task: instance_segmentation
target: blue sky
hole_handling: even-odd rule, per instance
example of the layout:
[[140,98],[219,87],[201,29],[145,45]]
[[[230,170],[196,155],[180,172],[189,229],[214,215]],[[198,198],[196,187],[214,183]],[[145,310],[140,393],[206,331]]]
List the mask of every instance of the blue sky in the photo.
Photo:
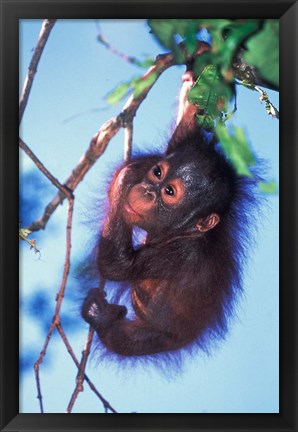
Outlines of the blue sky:
[[[88,366],[87,373],[98,389],[117,411],[147,413],[273,413],[279,410],[278,307],[278,195],[267,197],[258,217],[258,232],[250,254],[244,281],[244,295],[237,308],[237,315],[226,338],[209,356],[199,353],[185,361],[184,370],[169,379],[152,367],[120,368],[109,360],[100,361],[94,355]],[[112,107],[106,106],[103,97],[120,82],[129,80],[143,71],[114,55],[96,41],[97,26],[94,20],[58,20],[50,36],[41,60],[21,126],[21,136],[51,172],[63,183],[88,147],[91,138],[105,121],[120,112],[122,104]],[[39,412],[32,364],[37,358],[44,341],[46,327],[49,323],[62,275],[65,252],[65,230],[67,206],[63,204],[53,215],[45,231],[33,234],[41,251],[40,260],[25,244],[21,244],[20,275],[21,298],[20,341],[21,352],[27,366],[22,369],[20,384],[20,412]],[[123,132],[121,131],[110,143],[103,156],[95,165],[75,191],[75,209],[72,248],[72,267],[62,312],[69,339],[79,358],[87,336],[88,326],[79,317],[80,300],[82,296],[76,277],[77,266],[97,234],[98,217],[94,201],[104,197],[104,190],[113,168],[121,163],[123,156]],[[163,148],[177,109],[177,97],[184,67],[174,67],[162,75],[140,108],[134,122],[134,149]],[[267,115],[257,93],[242,88],[238,95],[238,110],[232,121],[234,125],[244,128],[255,151],[265,162],[268,179],[278,180],[278,122]],[[56,336],[52,341],[41,372],[45,412],[64,412],[75,385],[76,369],[60,339]],[[103,35],[118,50],[142,59],[147,54],[154,57],[163,51],[149,33],[145,20],[102,20],[99,25]],[[25,224],[39,216],[56,191],[48,181],[43,180],[30,160],[20,152],[21,190],[21,199],[31,202],[22,217]],[[20,89],[23,82],[41,26],[41,20],[21,20],[20,25]],[[104,412],[101,404],[85,384],[85,389],[76,402],[73,412]],[[274,105],[278,106],[278,93],[268,91],[269,96]]]

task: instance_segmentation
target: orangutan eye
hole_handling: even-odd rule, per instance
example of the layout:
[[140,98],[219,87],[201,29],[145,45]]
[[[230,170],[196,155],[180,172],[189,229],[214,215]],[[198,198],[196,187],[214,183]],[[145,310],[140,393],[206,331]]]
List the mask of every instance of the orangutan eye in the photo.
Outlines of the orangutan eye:
[[169,185],[168,184],[165,188],[165,193],[170,196],[174,196],[175,192],[173,187]]
[[162,172],[160,166],[156,165],[153,169],[153,173],[156,178],[160,179],[162,175]]

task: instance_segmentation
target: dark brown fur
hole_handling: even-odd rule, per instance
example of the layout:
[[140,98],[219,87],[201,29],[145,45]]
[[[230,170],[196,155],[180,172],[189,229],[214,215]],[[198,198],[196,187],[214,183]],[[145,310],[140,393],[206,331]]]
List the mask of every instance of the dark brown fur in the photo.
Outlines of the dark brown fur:
[[[82,316],[95,330],[102,343],[112,352],[129,357],[176,351],[196,341],[204,349],[212,339],[224,336],[237,294],[241,291],[241,275],[244,252],[247,241],[249,206],[254,202],[250,179],[238,177],[233,168],[219,149],[210,144],[196,122],[194,108],[188,107],[170,140],[164,156],[153,155],[134,158],[115,173],[109,191],[109,212],[104,225],[98,247],[97,264],[101,277],[113,281],[130,283],[135,318],[127,319],[125,306],[108,303],[100,289],[90,289],[82,308]],[[136,248],[132,245],[132,231],[134,224],[147,231],[146,243]],[[181,183],[181,197],[172,204],[166,189],[174,181]],[[159,173],[155,165],[165,167],[165,177],[158,178]]]

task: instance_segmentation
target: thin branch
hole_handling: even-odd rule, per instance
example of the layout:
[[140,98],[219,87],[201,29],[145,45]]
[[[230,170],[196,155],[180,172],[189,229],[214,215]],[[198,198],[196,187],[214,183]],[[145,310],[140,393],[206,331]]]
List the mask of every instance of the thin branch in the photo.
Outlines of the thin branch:
[[39,369],[40,365],[45,357],[47,348],[53,332],[55,329],[56,325],[53,321],[46,337],[46,340],[38,358],[34,365],[35,377],[37,389],[37,399],[39,400],[40,412],[44,413],[43,401],[40,382]]
[[82,358],[79,367],[79,369],[76,382],[76,386],[70,401],[66,412],[71,414],[72,409],[77,398],[79,394],[79,393],[83,391],[83,383],[85,376],[85,371],[88,358],[90,353],[91,345],[94,333],[94,329],[90,326],[88,335],[86,343],[84,349],[82,353]]
[[114,54],[122,59],[127,62],[131,64],[133,64],[137,66],[140,66],[140,61],[135,57],[126,55],[125,53],[121,52],[113,47],[101,34],[98,34],[97,39],[103,46]]
[[[77,381],[75,389],[73,393],[67,409],[67,413],[70,413],[79,394],[79,392],[83,392],[83,383],[86,378],[85,370],[90,353],[91,346],[93,338],[95,331],[90,325],[86,343],[84,349],[82,353],[82,358],[80,363],[78,366],[79,369],[77,377]],[[111,407],[109,403],[100,396],[101,399],[104,405],[105,411],[106,413],[110,410],[115,413],[117,412]],[[99,288],[98,286],[99,291],[103,291],[106,282],[105,278],[100,277],[99,284]]]
[[257,86],[253,86],[255,87],[253,88],[261,94],[261,97],[258,99],[262,102],[260,103],[265,102],[265,107],[268,114],[275,118],[279,119],[279,112],[276,107],[272,104],[268,97],[268,95],[266,91],[261,89]]
[[[77,186],[83,179],[86,174],[97,160],[104,152],[111,139],[117,134],[120,129],[130,123],[135,115],[137,110],[160,75],[167,69],[175,64],[173,54],[166,54],[158,57],[155,65],[150,68],[143,77],[144,79],[153,74],[156,80],[151,84],[137,97],[131,96],[118,116],[111,119],[104,123],[104,124],[94,136],[91,140],[89,147],[69,176],[63,184],[70,190],[74,191]],[[48,221],[56,209],[65,199],[65,195],[59,192],[46,207],[42,215],[27,228],[32,231],[36,231],[45,228]]]
[[52,336],[54,331],[60,323],[60,311],[62,302],[69,273],[70,267],[71,240],[71,233],[73,214],[74,203],[74,199],[70,197],[69,203],[67,223],[66,232],[66,256],[65,258],[63,275],[59,291],[57,295],[56,302],[57,302],[54,314],[51,325],[49,330],[42,350],[37,360],[34,365],[35,376],[36,380],[37,390],[37,397],[39,400],[40,410],[43,414],[44,410],[42,399],[42,395],[40,382],[39,371],[40,366],[46,354],[47,348]]
[[128,162],[130,160],[132,151],[133,131],[133,122],[129,122],[126,126],[124,133],[124,158],[125,162]]
[[58,181],[58,179],[53,176],[27,145],[20,137],[19,139],[19,145],[31,159],[36,165],[43,174],[51,181],[53,185],[57,187],[60,191],[63,194],[69,199],[73,198],[72,192]]
[[[103,404],[105,409],[107,409],[114,413],[118,413],[117,412],[110,404],[98,391],[94,385],[86,374],[84,374],[84,378],[88,384],[91,390],[93,391]],[[80,368],[80,364],[75,355],[68,340],[60,323],[60,324],[57,325],[57,329],[70,355],[78,369]]]
[[38,65],[49,35],[57,20],[55,19],[44,19],[41,30],[38,39],[37,45],[35,49],[30,63],[20,99],[19,108],[19,122],[20,124],[26,107],[31,89],[33,83],[34,77],[37,71],[37,67]]

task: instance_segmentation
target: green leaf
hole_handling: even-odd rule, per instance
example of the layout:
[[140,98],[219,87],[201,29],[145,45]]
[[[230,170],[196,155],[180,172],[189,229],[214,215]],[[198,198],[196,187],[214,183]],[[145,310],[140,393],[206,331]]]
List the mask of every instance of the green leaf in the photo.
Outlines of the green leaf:
[[214,64],[217,64],[219,70],[224,78],[228,81],[233,81],[232,62],[235,55],[239,47],[242,43],[245,40],[259,28],[261,20],[255,19],[247,19],[245,20],[238,20],[234,21],[231,25],[227,27],[229,31],[228,35],[224,41],[218,43],[216,49],[214,49]]
[[175,22],[178,20],[168,19],[152,19],[148,20],[149,27],[150,27],[152,32],[161,44],[166,48],[170,50],[172,50],[175,43],[174,34],[177,33],[175,29]]
[[224,30],[234,24],[232,20],[222,19],[201,19],[203,20],[198,20],[200,25],[200,28],[206,28],[210,32],[212,43],[212,50],[213,54],[219,52],[224,43],[223,34]]
[[234,127],[234,133],[235,139],[237,143],[239,153],[240,153],[242,158],[248,166],[251,166],[255,165],[255,158],[246,139],[244,131],[242,128],[238,128]]
[[110,104],[110,105],[114,105],[121,101],[125,97],[132,91],[135,98],[139,97],[146,89],[152,86],[157,79],[159,75],[155,72],[151,72],[151,73],[144,77],[142,76],[138,76],[129,81],[120,83],[117,87],[107,94],[105,98],[106,102]]
[[105,99],[108,104],[113,105],[114,105],[121,101],[128,93],[131,88],[132,82],[134,80],[129,81],[120,83],[117,87],[106,95]]
[[233,127],[233,131],[231,134],[228,130],[224,125],[218,123],[216,126],[216,133],[222,147],[225,153],[232,163],[236,170],[237,174],[243,176],[252,177],[252,173],[251,173],[249,168],[255,164],[255,159],[248,143],[245,136],[244,132],[241,128],[237,128]]
[[143,78],[143,77],[136,79],[133,83],[133,87],[134,89],[133,94],[135,98],[139,97],[142,93],[154,84],[158,77],[158,74],[155,72],[151,72],[150,74]]
[[26,237],[32,233],[32,231],[26,228],[20,228],[19,231],[19,237],[22,238]]
[[221,80],[217,72],[216,67],[212,65],[207,65],[204,69],[193,87],[189,92],[188,99],[190,103],[197,105],[200,109],[205,111],[207,115],[211,116],[214,119],[221,118],[223,113],[228,112],[228,104],[233,95],[231,88],[228,84]]
[[213,131],[214,127],[214,120],[212,116],[206,115],[197,115],[197,120],[199,125],[207,131]]
[[269,19],[265,21],[263,29],[254,36],[251,37],[246,44],[247,50],[244,55],[245,60],[251,65],[257,68],[259,73],[263,79],[277,86],[279,85],[279,21],[276,19]]
[[187,26],[186,20],[181,20],[182,22],[179,23],[180,20],[173,19],[153,19],[148,21],[149,26],[152,32],[159,42],[168,50],[172,51],[175,55],[175,59],[178,64],[182,64],[184,62],[184,58],[183,53],[179,50],[175,39],[175,35],[180,34],[177,30],[181,27],[182,29],[185,24]]
[[36,245],[36,241],[34,239],[30,240],[27,238],[32,232],[31,230],[24,228],[20,228],[19,231],[19,239],[26,242],[30,245],[30,249],[34,249],[35,253],[40,253],[40,251],[37,247]]
[[188,54],[191,55],[196,51],[198,44],[197,36],[195,31],[189,31],[187,35],[186,36],[184,43]]
[[259,189],[262,193],[275,194],[277,193],[277,185],[275,181],[270,181],[272,182],[259,182],[258,185]]
[[201,20],[187,19],[149,19],[148,24],[152,32],[159,41],[164,47],[168,49],[172,49],[175,42],[175,35],[179,35],[183,38],[192,33],[196,32],[198,28],[198,22]]
[[142,68],[147,68],[155,64],[155,60],[150,57],[147,56],[144,60],[141,60],[135,59],[135,61],[134,63],[138,66]]

